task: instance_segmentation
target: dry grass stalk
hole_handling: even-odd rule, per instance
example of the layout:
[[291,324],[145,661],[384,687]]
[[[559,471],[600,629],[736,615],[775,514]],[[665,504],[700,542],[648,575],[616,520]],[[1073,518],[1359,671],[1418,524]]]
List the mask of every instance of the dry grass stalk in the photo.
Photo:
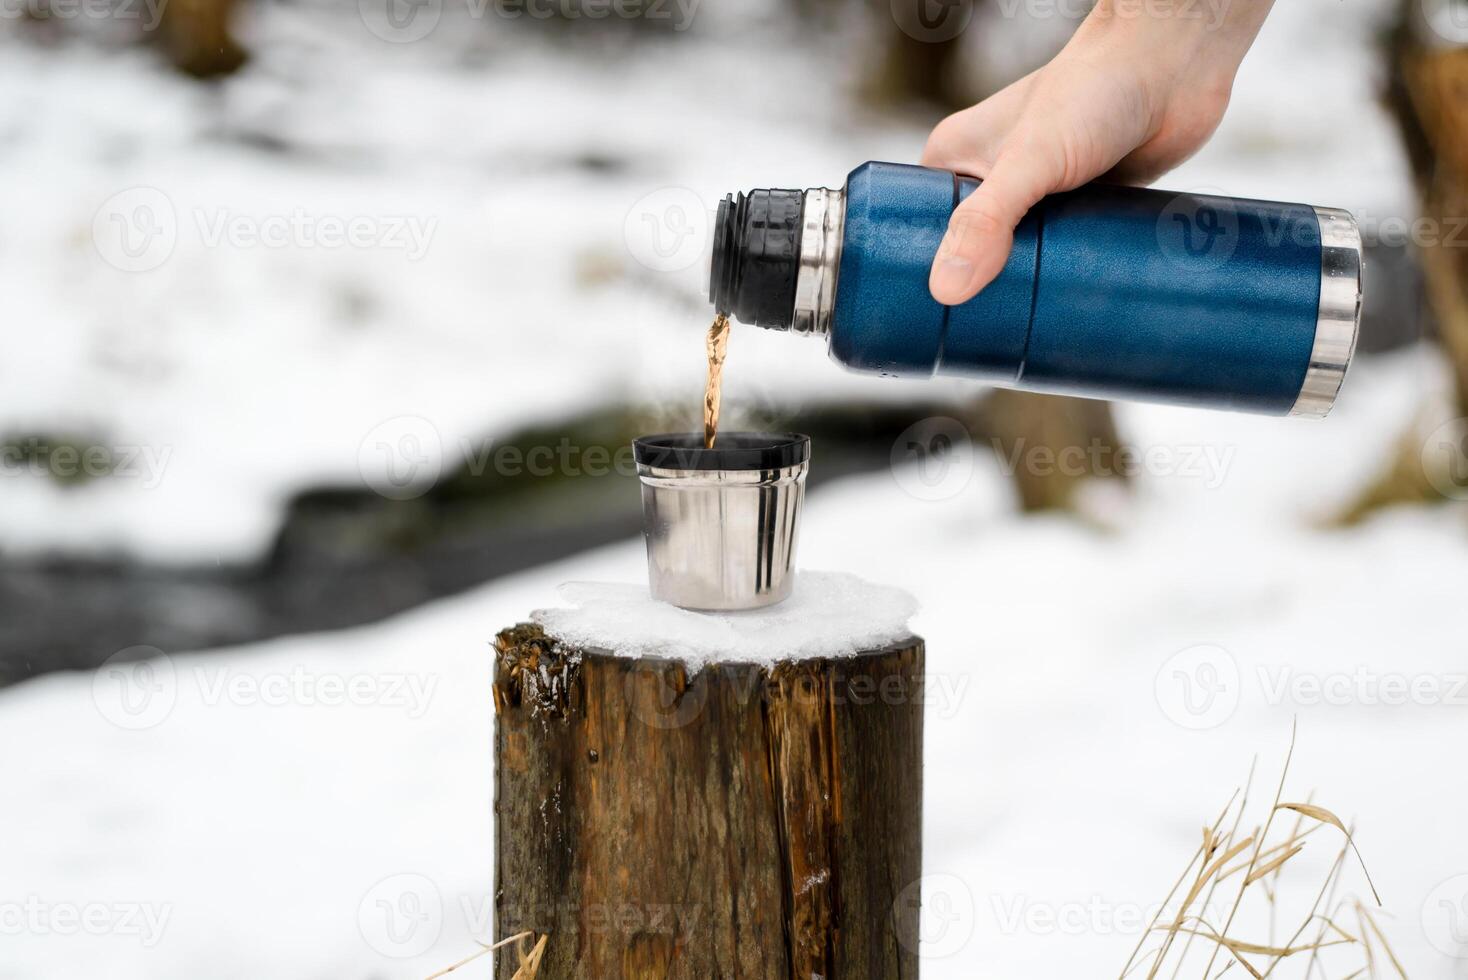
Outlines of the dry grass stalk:
[[[1280,864],[1267,876],[1262,885],[1269,907],[1268,940],[1271,945],[1275,945],[1278,914],[1278,885],[1284,864]],[[1261,853],[1261,859],[1268,858],[1272,860],[1275,852],[1283,852],[1295,847],[1302,838],[1320,827],[1319,823],[1313,824],[1309,831],[1302,832],[1305,817],[1297,813],[1289,835],[1284,842]],[[1313,796],[1307,796],[1306,802],[1313,802]],[[1318,955],[1318,949],[1311,952],[1313,957]]]
[[1381,901],[1359,852],[1356,847],[1351,833],[1339,818],[1324,808],[1302,803],[1277,804],[1277,808],[1292,810],[1313,818],[1324,823],[1328,823],[1338,828],[1345,835],[1347,843],[1355,854],[1365,876],[1377,905],[1381,906]]
[[511,980],[534,980],[538,973],[544,954],[549,934],[541,936],[527,955],[521,951],[521,963],[519,968],[513,976]]
[[535,934],[531,931],[525,931],[509,937],[493,944],[479,943],[481,950],[429,976],[426,980],[436,980],[476,960],[512,943],[516,944],[515,949],[520,965],[511,980],[535,980],[538,973],[549,935],[542,935],[532,948],[528,946]]
[[[1257,862],[1264,844],[1268,836],[1274,815],[1277,811],[1295,746],[1297,731],[1297,723],[1292,722],[1291,738],[1274,801],[1262,831],[1258,836],[1258,841],[1249,866],[1245,871],[1244,883],[1240,887],[1227,917],[1220,931],[1222,935],[1227,935],[1245,895],[1248,885],[1248,876]],[[1221,946],[1216,945],[1203,972],[1205,980],[1211,974],[1213,965]],[[1256,971],[1245,962],[1251,973]]]
[[[1236,789],[1210,828],[1205,828],[1203,842],[1194,854],[1166,896],[1162,905],[1154,915],[1130,955],[1121,975],[1123,979],[1144,963],[1146,958],[1138,958],[1148,936],[1156,926],[1161,917],[1163,911],[1171,902],[1194,865],[1201,859],[1206,863],[1207,859],[1207,848],[1211,835],[1216,832],[1226,818],[1239,794]],[[1154,951],[1154,957],[1161,951]],[[1237,817],[1234,829],[1237,830]],[[1244,799],[1247,800],[1247,788]]]
[[[1299,833],[1295,833],[1289,838],[1268,848],[1261,854],[1261,858],[1271,858],[1288,849],[1296,851],[1304,846],[1298,843],[1319,829],[1318,825]],[[1220,873],[1218,877],[1219,882],[1247,869],[1251,862],[1245,861],[1236,864]],[[1276,880],[1278,875],[1278,869],[1276,868]]]
[[[1216,980],[1232,971],[1261,980],[1277,975],[1373,980],[1406,975],[1369,908],[1358,899],[1335,901],[1348,857],[1353,855],[1376,906],[1381,902],[1355,842],[1354,830],[1329,809],[1311,802],[1288,802],[1284,796],[1295,744],[1294,730],[1272,802],[1261,826],[1243,829],[1254,768],[1241,792],[1236,790],[1214,824],[1203,828],[1202,840],[1122,969],[1124,979],[1146,965],[1148,979],[1166,975]],[[1302,920],[1282,942],[1275,938],[1282,903],[1288,923],[1291,894],[1301,903],[1297,881],[1326,860],[1323,853],[1313,862],[1306,855],[1308,838],[1328,824],[1345,837]],[[1215,912],[1211,900],[1221,883],[1233,879],[1238,884],[1225,909]],[[1342,912],[1355,911],[1354,929],[1343,926]],[[1282,812],[1295,817],[1288,829],[1274,817]],[[1258,938],[1267,924],[1268,938]],[[1192,951],[1195,940],[1205,947]],[[1237,934],[1247,929],[1256,936]]]
[[[1319,943],[1313,943],[1301,946],[1282,947],[1231,939],[1219,935],[1205,927],[1201,929],[1184,929],[1183,931],[1209,938],[1235,952],[1281,957],[1289,956],[1330,946],[1356,942],[1355,938],[1351,937]],[[1239,961],[1256,976],[1262,976],[1245,961]]]
[[[1339,906],[1335,902],[1335,892],[1339,884],[1347,849],[1343,843],[1332,864],[1326,879],[1322,884],[1312,905],[1309,916],[1296,930],[1289,942],[1294,942],[1302,935],[1312,921],[1317,918],[1322,900],[1334,909],[1331,915],[1323,917],[1317,936],[1317,940],[1323,940],[1327,926],[1326,921],[1332,920],[1339,911]],[[1306,977],[1312,976],[1319,959],[1319,948],[1313,950],[1310,958],[1306,965]],[[1266,978],[1272,974],[1274,969],[1279,966],[1281,959],[1276,957],[1265,974]]]
[[1369,951],[1374,943],[1370,936],[1375,935],[1375,942],[1379,943],[1385,956],[1399,977],[1406,980],[1405,969],[1395,955],[1371,912],[1361,902],[1357,901],[1355,907],[1359,921],[1363,924],[1362,933],[1363,943]]
[[[1248,800],[1258,762],[1257,756],[1251,762],[1249,771],[1242,793],[1242,800],[1235,814],[1229,833],[1231,837],[1237,836],[1243,816],[1248,806]],[[1173,972],[1173,980],[1178,980],[1183,963],[1187,961],[1188,955],[1195,937],[1190,933],[1184,943],[1183,948]],[[1215,893],[1227,872],[1222,872],[1215,876],[1203,897],[1203,904],[1205,908],[1212,906]],[[1226,970],[1233,965],[1232,959],[1225,968]]]

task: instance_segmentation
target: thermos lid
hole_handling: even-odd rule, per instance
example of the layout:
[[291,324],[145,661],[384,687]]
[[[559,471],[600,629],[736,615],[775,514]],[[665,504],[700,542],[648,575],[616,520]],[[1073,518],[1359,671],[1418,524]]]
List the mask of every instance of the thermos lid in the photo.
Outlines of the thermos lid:
[[804,192],[799,190],[762,189],[726,196],[719,206],[713,237],[709,298],[719,313],[731,314],[742,323],[766,328],[789,329],[792,323],[800,256]]
[[647,436],[633,441],[639,472],[651,595],[689,610],[740,610],[772,605],[789,596],[795,580],[795,555],[809,454],[809,437],[792,433],[721,432],[714,449],[705,449],[701,433],[679,433]]
[[673,470],[740,471],[780,469],[807,462],[810,455],[810,441],[807,435],[789,433],[719,432],[714,449],[704,448],[702,433],[677,433],[650,435],[633,440],[634,458],[638,465]]

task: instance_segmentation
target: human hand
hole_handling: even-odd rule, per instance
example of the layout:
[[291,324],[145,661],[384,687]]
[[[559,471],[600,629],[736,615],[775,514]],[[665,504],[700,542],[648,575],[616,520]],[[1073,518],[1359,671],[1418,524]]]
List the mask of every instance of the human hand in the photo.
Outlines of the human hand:
[[1145,184],[1188,158],[1213,134],[1227,105],[1236,71],[1274,0],[1235,0],[1218,21],[1139,11],[1125,0],[1100,0],[1064,49],[1051,62],[976,105],[947,117],[931,132],[921,163],[982,178],[984,182],[955,210],[930,272],[930,292],[939,302],[953,306],[969,300],[1000,273],[1010,253],[1015,227],[1035,203],[1048,194],[1071,189],[1103,175],[1118,182]]

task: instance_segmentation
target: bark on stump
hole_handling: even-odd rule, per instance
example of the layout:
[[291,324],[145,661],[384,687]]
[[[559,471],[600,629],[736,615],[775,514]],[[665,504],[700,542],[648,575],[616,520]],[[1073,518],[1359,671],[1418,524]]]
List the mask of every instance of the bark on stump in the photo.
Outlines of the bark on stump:
[[[716,664],[691,672],[680,660],[622,658],[596,650],[569,649],[531,624],[502,631],[496,640],[495,939],[530,930],[549,936],[539,980],[637,978],[916,978],[920,867],[923,644],[917,637],[849,658],[797,660],[767,665]],[[515,971],[514,957],[500,957],[496,975],[507,980]]]

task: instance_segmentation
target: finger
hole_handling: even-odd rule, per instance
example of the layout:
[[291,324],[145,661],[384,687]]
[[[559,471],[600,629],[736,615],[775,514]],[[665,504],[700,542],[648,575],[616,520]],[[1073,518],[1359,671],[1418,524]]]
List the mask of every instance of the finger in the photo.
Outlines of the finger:
[[930,272],[930,293],[944,305],[958,305],[972,298],[1001,272],[1013,245],[1013,231],[1031,207],[1049,193],[1061,189],[1065,171],[1063,155],[1041,140],[1009,140],[980,186],[954,210]]

